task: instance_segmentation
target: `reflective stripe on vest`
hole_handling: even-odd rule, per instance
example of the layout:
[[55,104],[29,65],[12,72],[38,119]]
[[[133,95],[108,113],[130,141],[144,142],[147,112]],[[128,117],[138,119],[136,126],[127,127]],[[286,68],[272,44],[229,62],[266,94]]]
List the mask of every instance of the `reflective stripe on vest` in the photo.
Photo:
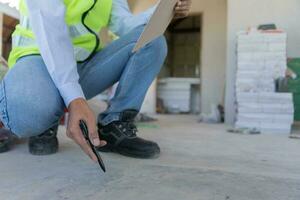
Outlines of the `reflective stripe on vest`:
[[[23,47],[30,47],[35,46],[37,45],[35,40],[31,38],[25,37],[18,35],[12,37],[12,43],[14,46]],[[74,46],[74,55],[76,60],[79,61],[87,59],[91,53],[91,52],[85,49],[78,46]]]
[[[12,38],[12,42],[13,46],[24,47],[33,46],[37,46],[35,39],[18,35],[13,35]],[[69,26],[69,33],[71,38],[77,38],[79,37],[90,33],[82,23],[79,24],[71,26]],[[83,48],[78,46],[74,46],[74,54],[77,61],[81,61],[85,60],[90,56],[91,52]],[[29,22],[29,17],[25,16],[21,18],[19,26],[24,29],[31,30],[33,30],[32,29]]]
[[[66,17],[65,19],[68,26],[69,34],[71,38],[73,43],[74,53],[75,57],[78,62],[87,60],[95,51],[101,50],[101,44],[99,44],[100,38],[97,38],[97,35],[103,27],[107,26],[109,21],[112,5],[112,0],[63,0],[66,7]],[[21,16],[20,23],[17,27],[16,30],[12,36],[13,44],[13,48],[9,58],[9,65],[11,68],[20,57],[32,54],[39,54],[39,50],[28,16],[28,12],[26,6],[25,0],[20,0],[20,12]],[[86,8],[90,8],[89,10]]]
[[[70,36],[73,38],[81,36],[81,35],[90,34],[90,33],[85,26],[81,23],[80,23],[76,25],[72,25],[68,27],[69,29]],[[21,27],[28,30],[32,30],[32,28],[30,24],[29,18],[27,16],[23,16],[20,20],[20,27]]]

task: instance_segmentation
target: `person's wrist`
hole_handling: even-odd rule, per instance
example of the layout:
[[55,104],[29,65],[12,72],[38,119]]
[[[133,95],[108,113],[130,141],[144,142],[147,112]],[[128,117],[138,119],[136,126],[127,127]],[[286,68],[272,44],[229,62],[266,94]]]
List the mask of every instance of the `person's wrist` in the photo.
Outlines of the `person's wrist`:
[[84,98],[85,100],[85,96],[82,89],[80,84],[78,82],[74,81],[75,82],[72,82],[61,85],[58,86],[58,89],[66,106],[69,107],[70,103],[71,102],[76,99],[80,98]]
[[73,108],[78,106],[79,105],[83,105],[81,104],[86,102],[87,101],[83,98],[77,98],[73,100],[72,100],[69,105],[68,108],[70,110]]

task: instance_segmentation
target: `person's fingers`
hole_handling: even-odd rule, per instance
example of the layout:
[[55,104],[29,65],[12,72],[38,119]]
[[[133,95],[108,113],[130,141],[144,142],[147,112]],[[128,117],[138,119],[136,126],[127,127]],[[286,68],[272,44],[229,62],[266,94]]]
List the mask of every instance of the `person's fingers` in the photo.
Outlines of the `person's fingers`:
[[177,12],[182,11],[189,12],[191,5],[191,1],[189,0],[181,0],[180,3],[179,1],[175,7],[175,11]]
[[175,18],[180,18],[187,17],[190,9],[190,5],[189,1],[180,1],[180,4],[179,1],[175,8]]
[[187,11],[178,11],[180,12],[176,12],[175,15],[181,15],[185,16],[189,14],[188,13]]
[[68,129],[66,132],[67,137],[70,137],[68,138],[73,139],[70,131]]
[[189,12],[189,8],[181,8],[183,9],[179,8],[181,9],[177,9],[176,8],[175,13],[180,13],[180,12],[184,13],[188,13]]
[[189,14],[185,12],[183,13],[177,13],[175,14],[175,18],[181,18],[189,16],[187,15]]
[[88,129],[89,133],[90,140],[91,140],[94,146],[100,146],[101,142],[100,144],[100,140],[99,135],[97,131],[96,122],[94,120],[90,120],[86,122],[87,124]]
[[97,157],[96,157],[88,143],[86,141],[82,133],[81,132],[79,125],[78,127],[70,127],[68,131],[67,132],[68,137],[69,137],[73,140],[74,140],[76,144],[78,144],[81,148],[93,161],[97,161]]
[[191,4],[191,2],[189,1],[179,1],[176,5],[175,7],[184,7],[188,6],[188,8]]
[[177,6],[176,5],[175,10],[185,10],[190,8],[190,6],[188,5],[183,5],[179,6]]
[[97,161],[97,157],[96,156],[93,152],[91,148],[84,138],[82,135],[82,137],[78,136],[74,136],[74,140],[81,148],[92,160],[96,162]]
[[103,140],[100,140],[100,144],[99,147],[103,147],[103,146],[107,145],[107,142]]
[[190,3],[185,1],[181,1],[181,3],[176,5],[176,7],[185,7],[190,5]]
[[182,0],[178,0],[177,5],[176,3],[176,7],[179,6],[181,6],[182,2]]

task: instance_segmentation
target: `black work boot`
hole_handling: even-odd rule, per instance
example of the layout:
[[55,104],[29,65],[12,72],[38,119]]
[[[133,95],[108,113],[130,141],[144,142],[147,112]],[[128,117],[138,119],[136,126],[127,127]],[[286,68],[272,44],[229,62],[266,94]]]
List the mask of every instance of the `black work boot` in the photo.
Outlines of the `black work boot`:
[[123,155],[136,158],[154,158],[159,156],[160,152],[160,148],[156,143],[142,139],[142,138],[137,137],[136,132],[137,134],[137,129],[134,123],[134,119],[138,112],[134,110],[126,110],[121,115],[120,121],[116,121],[109,124],[105,126],[98,124],[99,137],[104,140],[107,141],[107,145],[103,147],[99,147],[98,150],[105,152],[116,152]]
[[33,155],[48,155],[56,153],[58,150],[58,142],[57,135],[58,125],[51,128],[49,129],[40,135],[38,136],[30,137],[29,140],[29,152]]
[[9,130],[2,128],[0,128],[0,153],[3,153],[9,151],[14,142],[14,138],[12,132],[9,131]]

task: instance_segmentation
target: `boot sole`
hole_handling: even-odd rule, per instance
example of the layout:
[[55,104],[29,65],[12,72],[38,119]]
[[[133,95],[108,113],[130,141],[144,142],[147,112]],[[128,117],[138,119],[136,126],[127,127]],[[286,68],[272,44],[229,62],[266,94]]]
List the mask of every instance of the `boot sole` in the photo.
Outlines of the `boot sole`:
[[13,144],[13,139],[11,138],[7,138],[9,139],[2,140],[0,143],[0,153],[4,153],[10,151]]
[[134,151],[130,151],[130,153],[127,149],[123,149],[112,146],[114,145],[107,144],[106,146],[97,148],[98,151],[103,152],[110,152],[117,153],[124,156],[133,158],[144,159],[154,159],[159,157],[160,153],[160,151],[150,152],[149,153]]
[[[43,156],[50,155],[54,154],[58,152],[58,147],[59,145],[57,137],[52,139],[42,144],[37,144],[42,148],[38,148],[33,146],[29,144],[29,150],[30,154],[37,156]],[[37,145],[36,143],[35,145]]]
[[37,156],[43,156],[50,155],[54,154],[58,152],[58,148],[56,149],[40,150],[35,150],[37,149],[33,150],[31,149],[29,150],[30,154]]
[[5,144],[1,144],[0,151],[0,153],[4,153],[9,151],[10,149],[10,145],[7,143],[3,143]]

